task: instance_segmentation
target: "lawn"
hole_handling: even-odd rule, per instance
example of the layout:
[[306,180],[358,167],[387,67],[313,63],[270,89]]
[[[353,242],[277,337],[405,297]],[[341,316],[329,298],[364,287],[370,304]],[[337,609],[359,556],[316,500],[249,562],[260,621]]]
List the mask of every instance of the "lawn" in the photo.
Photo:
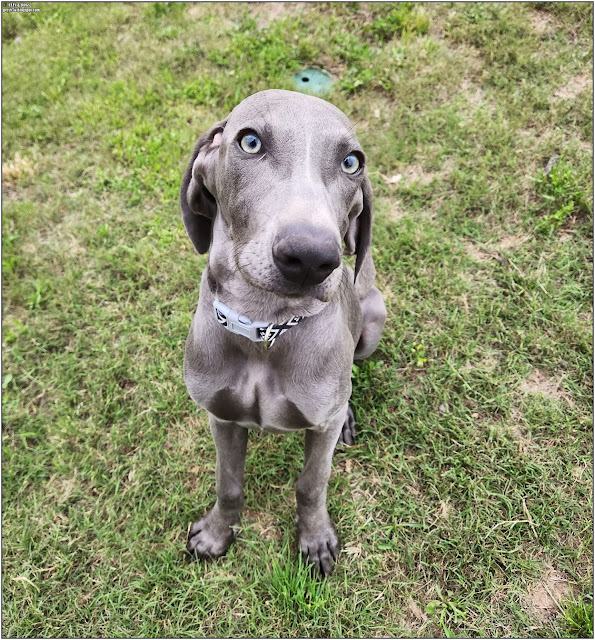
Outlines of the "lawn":
[[[539,2],[530,4],[418,4],[30,3],[40,12],[2,15],[3,506],[3,635],[13,637],[384,637],[474,636],[585,637],[593,632],[592,485],[592,124],[592,4]],[[333,577],[318,583],[296,560],[294,485],[302,462],[302,436],[250,435],[246,474],[246,508],[242,534],[225,557],[207,564],[187,562],[183,554],[188,525],[212,505],[215,455],[204,412],[192,405],[182,378],[183,349],[207,256],[197,256],[183,230],[178,201],[179,182],[196,138],[246,96],[265,88],[292,88],[291,75],[310,65],[325,67],[336,81],[328,98],[351,118],[366,153],[375,197],[373,254],[389,317],[376,354],[354,368],[353,402],[359,423],[357,446],[336,449],[328,506],[344,545]]]

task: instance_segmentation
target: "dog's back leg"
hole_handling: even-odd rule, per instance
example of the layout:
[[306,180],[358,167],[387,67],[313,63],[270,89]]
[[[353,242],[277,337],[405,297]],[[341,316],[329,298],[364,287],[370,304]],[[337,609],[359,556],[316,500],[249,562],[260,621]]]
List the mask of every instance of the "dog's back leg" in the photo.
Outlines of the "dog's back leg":
[[[354,359],[363,359],[372,354],[378,346],[387,315],[385,305],[381,293],[374,285],[376,270],[369,251],[364,260],[361,270],[355,283],[355,287],[359,302],[362,316],[362,329],[354,353]],[[356,425],[353,409],[350,404],[346,419],[337,442],[351,445],[355,443]]]
[[381,293],[376,287],[372,287],[364,298],[360,302],[363,321],[362,330],[354,355],[354,359],[363,359],[371,355],[375,350],[379,344],[387,313]]
[[364,259],[361,270],[355,284],[356,293],[359,300],[362,316],[362,331],[354,353],[354,359],[363,359],[372,354],[378,345],[387,314],[381,293],[375,286],[375,278],[376,272],[372,257],[369,250]]

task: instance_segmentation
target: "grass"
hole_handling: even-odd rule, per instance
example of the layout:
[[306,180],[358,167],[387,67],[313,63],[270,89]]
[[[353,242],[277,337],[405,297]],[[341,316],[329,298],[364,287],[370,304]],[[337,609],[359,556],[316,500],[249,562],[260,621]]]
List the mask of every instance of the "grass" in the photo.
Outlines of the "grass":
[[[3,635],[11,637],[288,637],[465,636],[582,637],[592,633],[592,6],[578,3],[488,4],[308,4],[42,4],[37,14],[3,14],[3,576]],[[357,446],[336,451],[328,505],[344,544],[336,571],[327,583],[313,582],[296,557],[294,486],[302,459],[302,437],[250,435],[243,534],[225,558],[209,564],[189,564],[182,558],[187,526],[213,503],[214,450],[204,416],[189,400],[182,379],[183,345],[197,299],[199,276],[207,258],[195,255],[181,225],[177,196],[179,182],[196,137],[249,93],[271,87],[290,88],[291,75],[309,64],[327,67],[338,80],[328,98],[350,116],[366,151],[375,195],[374,256],[390,316],[377,354],[354,369],[354,405],[360,427]]]
[[581,598],[575,602],[570,602],[565,611],[564,617],[567,624],[568,630],[572,636],[584,638],[588,638],[593,637],[593,603],[592,598],[590,600],[584,600]]

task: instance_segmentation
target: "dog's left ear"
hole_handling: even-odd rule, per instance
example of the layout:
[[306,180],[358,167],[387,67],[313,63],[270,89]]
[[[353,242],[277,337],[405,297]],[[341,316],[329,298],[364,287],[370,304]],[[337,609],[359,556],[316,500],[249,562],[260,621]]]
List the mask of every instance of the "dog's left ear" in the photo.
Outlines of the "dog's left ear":
[[350,216],[349,226],[344,238],[345,248],[344,254],[349,255],[356,254],[356,259],[354,277],[355,280],[362,265],[366,253],[369,249],[371,241],[372,213],[372,191],[370,181],[366,174],[362,186],[362,197],[363,195],[361,210],[353,212]]
[[217,161],[222,133],[226,124],[226,120],[214,124],[205,134],[200,137],[195,146],[189,163],[183,177],[180,192],[180,201],[184,226],[194,246],[199,253],[204,254],[209,250],[212,234],[212,226],[217,210],[215,179]]

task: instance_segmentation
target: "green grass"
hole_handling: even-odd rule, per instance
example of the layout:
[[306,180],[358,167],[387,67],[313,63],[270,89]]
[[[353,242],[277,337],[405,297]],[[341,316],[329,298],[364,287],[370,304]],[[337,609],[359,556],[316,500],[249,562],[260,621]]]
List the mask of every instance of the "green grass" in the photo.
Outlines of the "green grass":
[[567,624],[568,630],[573,637],[590,638],[594,636],[593,627],[593,602],[591,597],[588,601],[581,598],[575,602],[570,602],[566,609],[564,616]]
[[[3,630],[5,637],[290,637],[463,636],[584,637],[592,633],[592,524],[592,7],[588,4],[398,4],[316,3],[306,7],[235,4],[43,4],[38,14],[3,14]],[[336,451],[328,505],[344,545],[334,575],[325,583],[314,582],[298,561],[293,521],[294,487],[302,459],[302,437],[249,435],[244,530],[226,557],[209,564],[187,564],[183,554],[187,525],[212,504],[215,454],[204,413],[192,405],[182,379],[183,346],[198,295],[199,276],[207,258],[195,255],[182,227],[176,193],[195,139],[247,95],[266,88],[290,88],[291,75],[308,64],[326,67],[337,79],[329,99],[350,115],[367,155],[375,195],[374,256],[390,317],[376,355],[354,368],[354,403],[359,425],[357,446]]]

